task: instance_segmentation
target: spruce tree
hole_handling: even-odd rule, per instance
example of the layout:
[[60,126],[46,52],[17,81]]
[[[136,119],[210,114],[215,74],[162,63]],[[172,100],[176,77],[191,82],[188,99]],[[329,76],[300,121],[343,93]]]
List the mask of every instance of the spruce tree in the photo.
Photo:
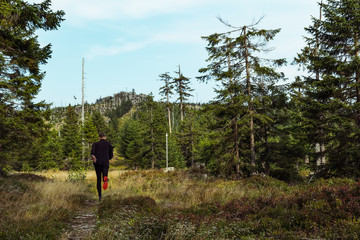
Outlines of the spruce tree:
[[[181,152],[181,147],[178,142],[175,134],[173,134],[169,136],[168,143],[168,149],[169,167],[173,167],[179,169],[183,168],[186,166],[185,162],[184,157]],[[166,167],[166,164],[163,160],[162,165],[162,167]]]
[[84,151],[85,156],[82,157],[85,159],[90,159],[90,151],[93,143],[94,143],[98,141],[98,133],[95,125],[92,120],[90,115],[88,114],[86,114],[84,123],[83,124],[82,130],[84,145],[85,148]]
[[178,95],[177,101],[178,99],[180,106],[181,121],[185,120],[184,119],[184,105],[185,103],[191,95],[190,92],[194,90],[189,86],[190,82],[190,79],[184,76],[182,73],[179,64],[179,70],[175,72],[178,76],[174,78],[173,79],[173,83],[175,86],[175,90]]
[[166,126],[167,119],[166,118],[166,109],[164,105],[154,101],[153,96],[149,95],[145,101],[137,108],[136,112],[133,116],[133,118],[128,120],[122,125],[119,138],[119,146],[118,150],[122,157],[124,157],[127,164],[133,168],[142,168],[146,169],[151,168],[165,167],[165,136],[167,127]]
[[63,154],[61,140],[59,136],[59,132],[55,130],[51,130],[46,139],[46,141],[42,146],[42,153],[38,167],[38,169],[64,169],[64,160],[65,158]]
[[66,157],[66,164],[68,169],[77,169],[83,166],[81,162],[82,156],[82,140],[80,131],[79,116],[75,113],[75,109],[70,104],[67,108],[65,122],[61,129],[61,140],[62,144],[63,156]]
[[43,137],[46,132],[44,121],[45,116],[42,111],[49,107],[43,102],[34,103],[34,98],[38,94],[44,74],[40,69],[40,64],[46,64],[47,60],[51,57],[51,44],[41,47],[36,36],[36,31],[41,29],[46,31],[51,30],[56,30],[63,19],[64,12],[60,11],[53,12],[50,8],[51,1],[47,0],[38,4],[31,4],[25,1],[19,0],[8,0],[0,2],[0,117],[0,171],[5,164],[11,165],[16,168],[26,159],[32,161],[34,160],[35,139]]
[[121,126],[119,136],[119,146],[116,151],[124,158],[126,165],[133,169],[138,169],[142,167],[141,162],[141,157],[139,160],[138,155],[139,151],[137,150],[142,146],[141,139],[141,135],[140,131],[141,125],[139,121],[135,119],[129,119],[124,122],[125,123]]
[[301,91],[299,98],[303,114],[303,121],[307,123],[305,129],[310,143],[314,150],[317,144],[319,149],[312,151],[314,162],[314,167],[319,167],[315,159],[327,159],[323,173],[341,176],[345,175],[357,177],[360,173],[360,164],[358,160],[360,156],[359,144],[360,128],[360,64],[359,52],[360,2],[353,0],[328,0],[320,4],[322,14],[322,18],[312,18],[313,24],[305,30],[311,35],[306,39],[307,45],[295,60],[308,71],[308,75],[303,78],[300,85]]
[[172,78],[171,77],[168,73],[164,73],[159,76],[161,81],[163,81],[164,85],[159,89],[160,91],[160,93],[163,97],[163,99],[166,98],[167,109],[168,113],[168,121],[169,131],[170,135],[172,133],[171,122],[171,110],[170,97],[173,93],[173,91],[172,91],[174,87],[171,81]]
[[139,120],[142,124],[141,130],[141,136],[143,143],[139,150],[142,156],[143,162],[143,166],[146,168],[150,168],[161,167],[165,161],[165,146],[166,124],[166,114],[163,107],[158,103],[153,100],[153,96],[149,95],[147,99],[140,108],[139,115]]
[[195,162],[197,145],[198,145],[200,132],[200,128],[198,118],[198,113],[194,110],[192,109],[188,111],[188,116],[181,124],[180,130],[178,134],[178,140],[179,144],[181,147],[182,153],[186,162],[187,167],[193,167]]
[[[262,116],[256,112],[258,100],[254,94],[254,86],[260,79],[266,84],[276,82],[285,76],[281,73],[276,72],[275,68],[283,65],[286,61],[282,59],[271,60],[260,57],[259,54],[270,51],[266,47],[267,43],[274,38],[281,29],[269,30],[256,28],[258,23],[248,26],[234,27],[220,19],[220,21],[233,30],[222,33],[216,33],[203,38],[208,41],[208,45],[207,49],[209,56],[208,60],[210,63],[207,68],[199,69],[200,73],[208,73],[198,79],[205,81],[213,79],[219,82],[222,88],[218,89],[218,105],[213,105],[220,108],[213,113],[218,114],[226,113],[228,117],[228,121],[224,122],[225,126],[232,126],[230,131],[223,131],[224,137],[233,141],[231,151],[227,151],[228,159],[234,159],[229,162],[236,162],[236,173],[240,174],[240,145],[243,145],[243,141],[240,136],[245,130],[249,133],[248,137],[250,154],[250,163],[253,169],[256,163],[254,118],[261,120]],[[244,120],[248,121],[248,127],[243,125]],[[225,137],[232,131],[231,137]]]

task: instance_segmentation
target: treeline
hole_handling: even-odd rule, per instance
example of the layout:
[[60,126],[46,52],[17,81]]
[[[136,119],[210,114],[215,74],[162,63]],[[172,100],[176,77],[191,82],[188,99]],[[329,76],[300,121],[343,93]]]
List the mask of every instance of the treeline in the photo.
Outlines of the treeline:
[[[122,138],[119,151],[129,162],[130,166],[144,168],[164,166],[165,133],[170,131],[170,154],[177,157],[170,158],[170,166],[191,166],[196,162],[205,163],[208,169],[215,174],[226,176],[248,176],[260,172],[288,180],[295,179],[303,169],[324,177],[339,176],[360,177],[360,49],[359,44],[360,6],[357,0],[329,0],[319,4],[321,14],[319,18],[312,18],[312,25],[305,29],[309,35],[306,39],[306,45],[297,56],[293,62],[306,72],[305,76],[298,77],[290,84],[282,85],[278,82],[286,77],[276,69],[286,64],[285,59],[266,59],[267,43],[272,40],[280,30],[257,29],[258,23],[250,26],[235,27],[220,19],[229,28],[228,32],[214,34],[202,38],[208,42],[208,66],[198,70],[203,75],[197,78],[201,81],[216,81],[218,86],[216,90],[217,96],[211,103],[195,108],[185,104],[186,97],[190,96],[189,78],[184,77],[179,69],[173,77],[166,73],[159,75],[164,83],[159,92],[165,96],[165,103],[156,103],[150,98],[133,118],[128,120],[121,129]],[[181,115],[178,127],[174,128],[171,121],[174,111]],[[169,102],[169,96],[175,88],[177,100],[175,105]]]
[[[49,10],[50,0],[40,4],[28,4],[18,0],[1,10],[1,45],[2,49],[1,68],[1,81],[0,162],[2,170],[6,166],[16,169],[29,167],[35,169],[54,167],[68,169],[84,166],[89,146],[95,140],[97,131],[104,131],[129,168],[162,168],[166,166],[166,136],[168,132],[169,166],[179,168],[192,166],[197,163],[205,163],[207,169],[215,175],[241,177],[262,173],[286,180],[293,180],[306,171],[325,177],[337,176],[360,177],[360,61],[359,52],[360,3],[354,0],[329,0],[319,3],[321,13],[319,18],[313,17],[311,25],[307,29],[306,45],[292,62],[307,73],[288,84],[280,84],[286,76],[277,69],[286,64],[286,59],[265,58],[269,53],[268,43],[275,38],[280,29],[271,30],[258,28],[259,22],[249,26],[235,27],[219,18],[228,28],[227,32],[213,34],[202,38],[207,42],[208,65],[199,70],[198,81],[213,81],[217,83],[216,98],[208,104],[198,105],[187,103],[192,93],[190,78],[184,76],[179,66],[174,74],[164,73],[159,76],[164,85],[158,91],[164,98],[157,103],[151,94],[142,104],[127,107],[131,111],[123,118],[124,110],[106,113],[106,117],[96,112],[88,115],[82,127],[72,107],[68,107],[64,125],[56,130],[46,120],[50,115],[47,104],[32,102],[37,93],[43,76],[39,69],[39,64],[45,62],[50,55],[50,47],[40,48],[34,35],[35,29],[55,30],[61,21],[63,13]],[[27,14],[20,18],[13,16],[27,9],[35,12],[31,17]],[[26,41],[33,41],[29,47]]]

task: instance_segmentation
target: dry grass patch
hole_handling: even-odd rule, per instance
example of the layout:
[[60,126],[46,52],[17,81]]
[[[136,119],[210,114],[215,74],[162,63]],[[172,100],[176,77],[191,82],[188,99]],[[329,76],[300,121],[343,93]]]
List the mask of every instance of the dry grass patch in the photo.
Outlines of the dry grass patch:
[[69,182],[56,179],[47,179],[38,175],[30,174],[17,174],[7,178],[0,178],[0,193],[2,197],[0,201],[0,210],[1,214],[0,221],[0,239],[18,239],[22,238],[27,239],[56,239],[66,225],[67,221],[75,211],[80,208],[85,200],[88,196],[88,189],[86,184]]
[[[242,181],[233,181],[209,178],[205,179],[194,178],[186,172],[179,171],[177,172],[165,173],[161,171],[129,171],[120,175],[112,181],[112,186],[110,195],[118,195],[124,198],[136,196],[147,196],[153,198],[159,203],[175,207],[186,208],[205,203],[226,203],[234,199],[238,199],[244,196],[252,197],[261,196],[270,196],[278,194],[283,191],[280,186],[263,186],[261,179],[255,180],[251,183]],[[286,184],[283,184],[283,188],[286,188]]]

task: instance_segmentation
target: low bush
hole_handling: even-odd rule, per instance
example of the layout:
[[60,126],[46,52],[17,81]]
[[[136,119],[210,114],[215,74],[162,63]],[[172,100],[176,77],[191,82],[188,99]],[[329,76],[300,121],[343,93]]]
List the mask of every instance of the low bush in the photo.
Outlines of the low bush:
[[[232,189],[232,191],[252,191],[252,194],[239,195],[226,201],[221,202],[214,200],[198,201],[197,204],[185,205],[181,203],[186,198],[178,198],[178,204],[165,204],[164,199],[158,199],[162,204],[156,204],[153,198],[137,196],[123,198],[114,195],[102,203],[100,210],[106,210],[108,214],[100,214],[100,220],[103,224],[97,230],[94,238],[125,239],[244,239],[360,239],[359,225],[360,213],[360,183],[347,179],[339,179],[319,180],[314,183],[290,186],[283,182],[269,177],[255,176],[248,179],[234,181],[214,180],[208,182],[201,180],[192,180],[188,178],[182,178],[182,182],[189,191],[201,191],[195,190],[198,185],[203,193],[219,191],[219,189]],[[181,173],[174,174],[170,178],[162,173],[151,172],[136,176],[137,183],[143,183],[138,179],[145,178],[155,186],[169,179],[177,186],[175,181]],[[122,227],[111,228],[114,223]],[[133,177],[136,173],[131,173],[127,176]]]

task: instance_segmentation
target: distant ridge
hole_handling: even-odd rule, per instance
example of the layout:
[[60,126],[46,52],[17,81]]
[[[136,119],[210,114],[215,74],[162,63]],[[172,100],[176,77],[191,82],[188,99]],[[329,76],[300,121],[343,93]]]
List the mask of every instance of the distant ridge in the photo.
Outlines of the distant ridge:
[[102,114],[109,110],[115,109],[117,107],[126,102],[130,101],[132,105],[137,105],[142,102],[146,99],[147,95],[143,94],[136,94],[135,91],[130,92],[126,92],[122,91],[122,92],[117,93],[112,96],[104,97],[106,98],[101,98],[96,100],[95,104],[91,105],[93,106],[93,110],[97,110],[101,112]]
[[[109,111],[114,110],[122,105],[131,103],[132,106],[136,106],[142,102],[147,98],[147,94],[138,94],[134,91],[130,92],[120,91],[122,92],[117,93],[112,96],[108,96],[103,98],[101,97],[95,101],[95,103],[90,104],[86,102],[85,105],[85,113],[91,113],[94,111],[98,111],[105,116],[105,113]],[[60,120],[65,116],[66,108],[69,106],[58,107],[52,108],[52,118],[55,122]],[[81,104],[77,104],[73,107],[75,107],[75,112],[80,115],[81,113]]]

